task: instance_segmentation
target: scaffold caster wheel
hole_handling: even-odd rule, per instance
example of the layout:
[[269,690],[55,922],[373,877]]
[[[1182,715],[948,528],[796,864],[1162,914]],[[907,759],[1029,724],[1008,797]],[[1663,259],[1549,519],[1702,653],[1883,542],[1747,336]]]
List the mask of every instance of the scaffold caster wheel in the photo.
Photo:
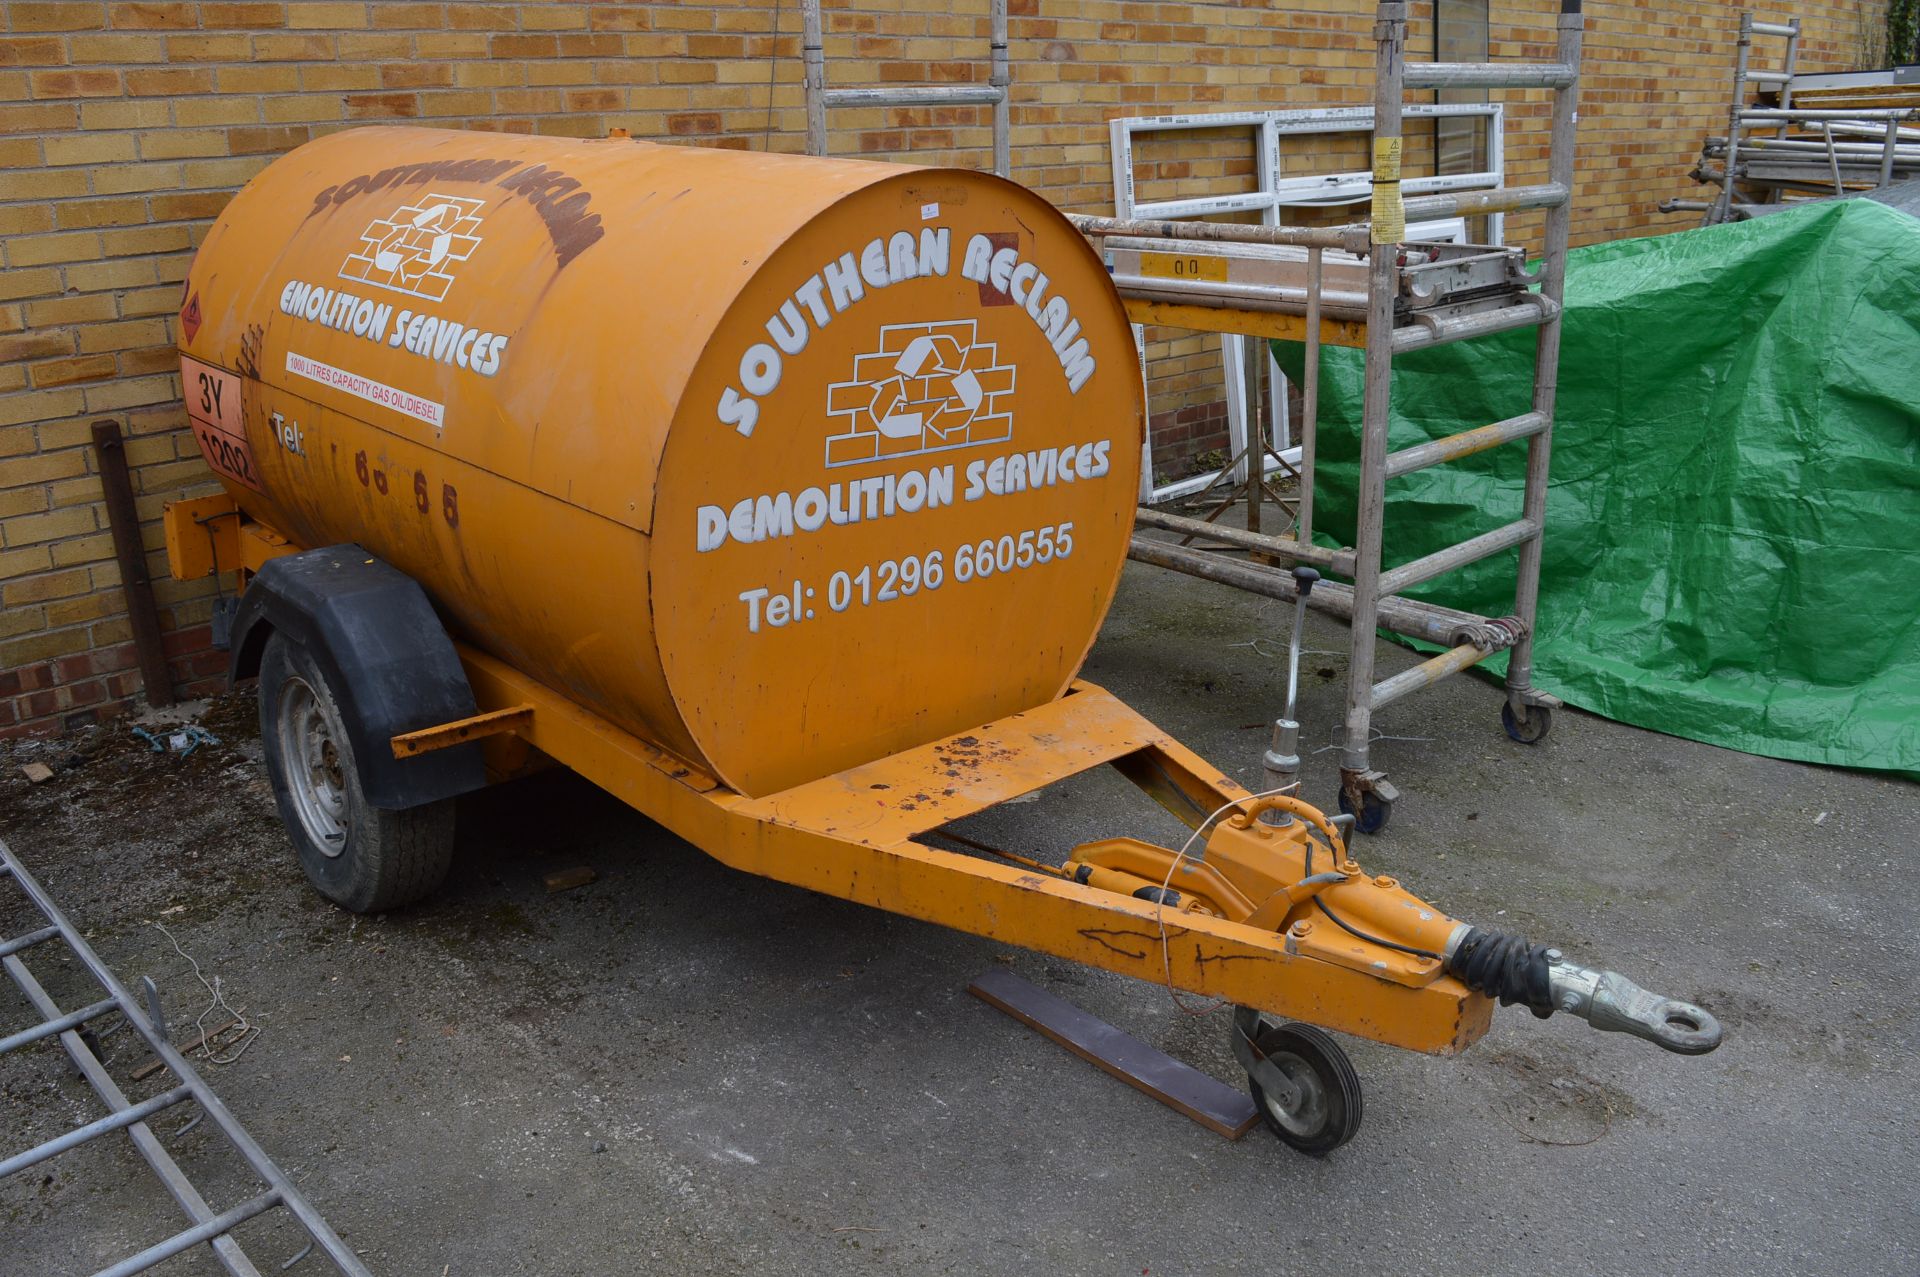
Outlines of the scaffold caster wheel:
[[1388,826],[1394,802],[1369,789],[1362,794],[1362,810],[1356,814],[1344,786],[1338,795],[1338,806],[1342,814],[1356,815],[1355,828],[1358,833],[1372,836],[1381,832]]
[[1248,1080],[1250,1094],[1269,1127],[1287,1145],[1307,1155],[1321,1157],[1350,1140],[1359,1130],[1364,1112],[1360,1082],[1344,1049],[1325,1031],[1306,1024],[1289,1024],[1264,1028],[1254,1039],[1258,1051],[1292,1083],[1297,1092],[1291,1105],[1267,1094],[1250,1073]]
[[1501,715],[1502,723],[1509,737],[1517,742],[1530,745],[1538,743],[1547,736],[1551,725],[1551,711],[1547,706],[1529,706],[1526,722],[1522,723],[1517,719],[1511,702],[1502,704]]

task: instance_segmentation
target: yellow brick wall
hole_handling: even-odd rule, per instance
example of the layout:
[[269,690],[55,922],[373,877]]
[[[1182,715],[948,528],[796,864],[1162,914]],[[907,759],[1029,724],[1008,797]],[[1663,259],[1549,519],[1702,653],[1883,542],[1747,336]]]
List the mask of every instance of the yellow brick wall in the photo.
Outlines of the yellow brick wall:
[[[123,422],[153,571],[164,578],[157,520],[162,502],[210,487],[179,406],[172,342],[181,282],[193,248],[230,194],[275,156],[320,133],[384,119],[579,136],[625,127],[638,137],[793,151],[802,149],[798,0],[679,3],[129,3],[0,1],[0,734],[83,721],[120,706],[137,686],[87,426],[101,416]],[[1106,121],[1116,115],[1367,102],[1372,6],[1363,0],[1154,3],[1117,0],[1012,0],[1015,175],[1069,209],[1111,209]],[[1659,198],[1690,192],[1684,174],[1724,104],[1738,5],[1716,0],[1590,4],[1575,241],[1587,242],[1684,226],[1652,211]],[[830,71],[836,84],[984,79],[987,0],[827,0]],[[988,138],[982,109],[836,112],[835,152],[978,164]],[[1253,159],[1244,136],[1227,133],[1141,147],[1143,194],[1219,191],[1248,183]],[[1218,423],[1217,353],[1210,338],[1156,333],[1152,406],[1158,422]],[[156,587],[182,692],[210,686],[221,662],[205,651],[210,591],[161,579]],[[1851,68],[1885,1],[1799,3],[1807,28],[1803,67]],[[1493,0],[1492,56],[1541,59],[1551,55],[1553,0]],[[1508,94],[1511,180],[1540,178],[1542,94]],[[1410,48],[1430,55],[1430,7],[1416,4]]]

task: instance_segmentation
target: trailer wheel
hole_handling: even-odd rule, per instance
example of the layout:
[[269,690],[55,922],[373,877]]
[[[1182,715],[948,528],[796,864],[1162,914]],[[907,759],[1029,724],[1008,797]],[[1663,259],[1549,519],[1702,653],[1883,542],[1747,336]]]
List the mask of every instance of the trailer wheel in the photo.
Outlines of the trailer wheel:
[[1269,1097],[1250,1075],[1248,1080],[1250,1093],[1270,1129],[1287,1145],[1311,1156],[1324,1156],[1352,1138],[1359,1129],[1364,1111],[1359,1080],[1344,1050],[1326,1032],[1304,1023],[1265,1027],[1254,1041],[1258,1051],[1293,1083],[1299,1094],[1292,1105],[1285,1105],[1276,1097]]
[[354,762],[355,743],[345,728],[336,694],[307,649],[277,634],[269,638],[260,663],[259,706],[262,741],[276,803],[302,867],[313,886],[326,898],[355,913],[383,912],[415,902],[438,888],[450,865],[453,839],[453,801],[442,800],[401,811],[376,809],[367,802]]

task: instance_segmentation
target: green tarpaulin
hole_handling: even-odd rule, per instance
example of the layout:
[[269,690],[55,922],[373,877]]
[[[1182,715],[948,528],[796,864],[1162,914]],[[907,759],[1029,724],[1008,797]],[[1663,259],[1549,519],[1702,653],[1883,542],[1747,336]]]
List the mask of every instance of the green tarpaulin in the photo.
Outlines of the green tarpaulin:
[[[1920,220],[1871,202],[1849,199],[1746,222],[1576,250],[1571,254],[1535,663],[1536,686],[1609,718],[1753,753],[1846,766],[1920,771]],[[1398,449],[1519,414],[1530,407],[1534,334],[1526,330],[1405,355],[1395,361],[1391,447]],[[1525,444],[1514,444],[1388,482],[1385,563],[1397,565],[1519,517]],[[1318,540],[1352,544],[1362,383],[1359,351],[1327,348],[1322,363]],[[1513,551],[1409,591],[1415,596],[1497,617],[1512,611]],[[1279,344],[1280,365],[1298,376],[1302,347]]]

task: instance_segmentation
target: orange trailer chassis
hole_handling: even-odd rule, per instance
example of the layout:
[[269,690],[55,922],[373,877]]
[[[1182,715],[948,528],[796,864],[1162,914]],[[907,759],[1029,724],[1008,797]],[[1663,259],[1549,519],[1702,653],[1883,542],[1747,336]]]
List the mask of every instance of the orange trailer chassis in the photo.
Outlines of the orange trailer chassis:
[[[1488,1030],[1495,996],[1545,1014],[1564,1009],[1601,1027],[1629,1031],[1685,1054],[1713,1049],[1720,1028],[1703,1009],[1647,993],[1617,975],[1566,964],[1558,952],[1462,924],[1352,860],[1338,824],[1288,794],[1251,794],[1100,687],[1079,681],[1057,701],[760,798],[733,791],[707,772],[588,711],[524,672],[464,642],[455,643],[478,713],[377,743],[401,758],[480,741],[492,780],[523,773],[547,757],[575,771],[732,868],[1237,1005],[1233,1046],[1260,1093],[1283,1095],[1297,1081],[1261,1052],[1262,1012],[1425,1053],[1454,1054]],[[1122,837],[1074,847],[1060,868],[944,833],[953,822],[1103,765],[1112,766],[1195,832],[1178,851]],[[176,577],[237,569],[243,578],[300,547],[243,515],[225,495],[172,504],[166,511],[167,546]],[[966,845],[1013,863],[930,845],[930,837]]]

